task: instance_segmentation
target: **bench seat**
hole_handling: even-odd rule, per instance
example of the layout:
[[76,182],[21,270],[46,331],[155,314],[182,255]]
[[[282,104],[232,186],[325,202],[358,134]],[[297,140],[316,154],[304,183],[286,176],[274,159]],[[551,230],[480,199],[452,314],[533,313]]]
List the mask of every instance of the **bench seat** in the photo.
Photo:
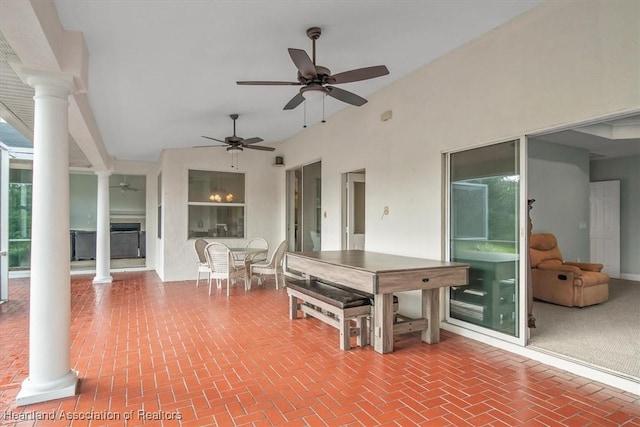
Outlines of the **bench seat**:
[[369,344],[369,324],[368,319],[371,315],[371,298],[366,295],[356,293],[348,290],[315,280],[302,280],[287,282],[287,292],[289,296],[290,319],[298,319],[298,311],[302,311],[304,317],[312,316],[340,330],[340,349],[345,350],[351,349],[351,336],[356,336],[358,345],[363,346]]

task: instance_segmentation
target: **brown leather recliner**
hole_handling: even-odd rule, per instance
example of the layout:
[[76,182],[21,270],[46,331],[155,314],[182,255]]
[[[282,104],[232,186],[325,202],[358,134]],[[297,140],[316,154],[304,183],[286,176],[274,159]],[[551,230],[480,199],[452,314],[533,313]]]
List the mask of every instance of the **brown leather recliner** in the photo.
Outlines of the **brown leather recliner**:
[[542,233],[530,235],[529,245],[532,273],[533,295],[535,299],[570,307],[583,307],[608,301],[609,289],[609,276],[601,272],[603,265],[594,263],[564,262],[554,234]]

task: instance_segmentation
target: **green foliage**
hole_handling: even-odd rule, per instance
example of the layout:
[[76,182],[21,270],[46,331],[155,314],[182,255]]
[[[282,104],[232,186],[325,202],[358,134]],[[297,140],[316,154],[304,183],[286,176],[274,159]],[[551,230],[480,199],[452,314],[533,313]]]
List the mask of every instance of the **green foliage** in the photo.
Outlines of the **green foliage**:
[[[32,185],[29,183],[15,183],[13,182],[9,184],[9,248],[9,268],[19,268],[28,267],[30,262],[31,237],[32,199]],[[19,241],[24,239],[27,241]]]

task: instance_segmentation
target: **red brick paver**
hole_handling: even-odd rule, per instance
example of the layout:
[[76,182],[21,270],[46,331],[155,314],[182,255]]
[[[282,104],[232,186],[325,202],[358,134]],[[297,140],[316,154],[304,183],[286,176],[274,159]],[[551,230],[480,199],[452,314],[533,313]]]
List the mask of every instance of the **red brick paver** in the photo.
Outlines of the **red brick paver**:
[[[71,398],[17,408],[14,401],[22,380],[28,376],[28,341],[29,279],[10,280],[10,301],[0,306],[0,425],[33,426],[180,426],[505,426],[640,426],[640,402],[636,396],[442,330],[442,342],[433,346],[421,342],[418,336],[406,336],[395,343],[395,352],[382,356],[369,347],[340,351],[337,330],[314,319],[289,320],[286,290],[276,290],[272,280],[245,293],[243,285],[232,287],[230,299],[221,291],[209,296],[207,286],[195,287],[195,281],[162,283],[154,272],[115,274],[112,285],[92,285],[92,277],[82,276],[72,278],[71,349],[72,368],[80,372],[80,394]],[[47,415],[55,420],[32,421],[34,417]],[[72,417],[104,418],[74,421]]]

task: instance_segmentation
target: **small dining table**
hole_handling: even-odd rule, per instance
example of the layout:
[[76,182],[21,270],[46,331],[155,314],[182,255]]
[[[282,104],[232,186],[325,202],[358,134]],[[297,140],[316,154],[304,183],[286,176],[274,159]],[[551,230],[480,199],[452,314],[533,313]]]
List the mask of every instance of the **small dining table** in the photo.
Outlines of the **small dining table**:
[[240,261],[244,262],[245,270],[245,289],[250,291],[251,287],[250,266],[253,263],[255,259],[262,260],[267,258],[268,248],[242,247],[230,247],[230,251],[231,251],[235,261]]

